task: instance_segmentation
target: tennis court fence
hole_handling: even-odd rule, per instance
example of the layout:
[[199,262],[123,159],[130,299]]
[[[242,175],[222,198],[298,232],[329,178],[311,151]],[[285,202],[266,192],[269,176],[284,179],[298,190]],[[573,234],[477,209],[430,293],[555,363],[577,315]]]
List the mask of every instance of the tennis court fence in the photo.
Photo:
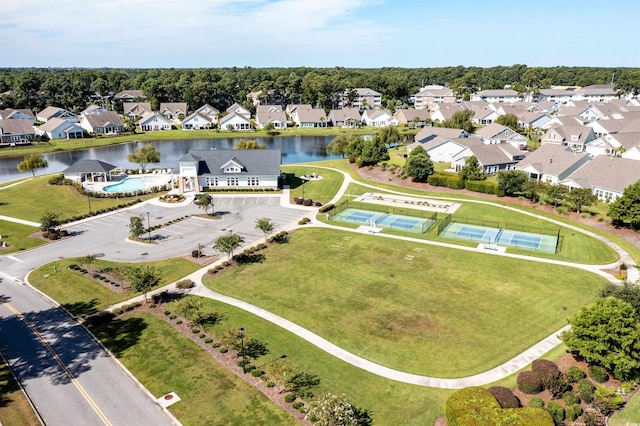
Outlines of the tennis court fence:
[[344,218],[340,213],[347,209],[356,209],[388,215],[411,217],[423,219],[417,226],[413,223],[405,223],[401,220],[393,220],[389,221],[383,220],[377,220],[376,225],[399,230],[424,233],[428,231],[437,221],[437,212],[423,211],[398,207],[372,204],[365,203],[347,200],[339,204],[328,213],[328,220],[336,220],[349,223],[362,223],[357,219],[349,220],[348,218]]

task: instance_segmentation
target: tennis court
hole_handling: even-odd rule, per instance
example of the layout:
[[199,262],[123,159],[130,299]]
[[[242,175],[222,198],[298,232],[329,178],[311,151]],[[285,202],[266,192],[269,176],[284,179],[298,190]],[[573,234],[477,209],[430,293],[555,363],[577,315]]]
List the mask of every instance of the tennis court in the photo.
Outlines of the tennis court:
[[465,224],[457,222],[451,222],[439,235],[445,237],[459,239],[481,243],[488,243],[511,247],[540,251],[551,253],[556,253],[557,236],[536,234],[475,225]]
[[429,219],[409,217],[381,212],[375,212],[351,208],[347,208],[333,216],[330,220],[335,221],[351,223],[363,225],[371,225],[384,228],[398,229],[405,231],[417,233],[425,233],[435,222],[435,220]]

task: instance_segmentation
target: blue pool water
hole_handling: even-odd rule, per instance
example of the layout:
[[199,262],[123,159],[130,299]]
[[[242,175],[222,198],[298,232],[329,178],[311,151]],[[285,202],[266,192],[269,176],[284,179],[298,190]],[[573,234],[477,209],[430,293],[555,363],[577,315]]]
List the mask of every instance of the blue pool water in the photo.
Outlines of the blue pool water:
[[143,177],[128,177],[116,184],[110,185],[103,187],[103,191],[110,193],[116,193],[133,192],[145,189],[145,188],[153,186],[158,186],[167,183],[157,178]]

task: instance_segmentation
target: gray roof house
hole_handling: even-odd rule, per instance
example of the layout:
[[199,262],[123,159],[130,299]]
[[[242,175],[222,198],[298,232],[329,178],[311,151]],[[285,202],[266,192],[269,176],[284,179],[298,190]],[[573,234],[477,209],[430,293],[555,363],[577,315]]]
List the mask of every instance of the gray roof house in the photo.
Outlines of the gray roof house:
[[114,99],[116,100],[120,100],[122,102],[127,101],[131,101],[135,99],[144,99],[146,98],[143,91],[141,90],[126,90],[118,93],[114,95]]
[[85,137],[83,130],[77,123],[58,118],[52,118],[45,123],[39,126],[36,131],[40,135],[46,135],[50,140],[61,139],[76,139]]
[[362,117],[358,109],[356,108],[344,108],[340,109],[334,109],[329,112],[327,119],[331,126],[335,127],[352,128],[356,128],[360,125]]
[[31,125],[34,125],[35,121],[35,117],[33,113],[30,109],[4,109],[0,111],[0,120],[13,119],[26,119],[30,121]]
[[188,108],[187,103],[183,102],[179,103],[161,103],[160,106],[159,112],[168,119],[174,121],[179,122],[181,114],[183,119],[188,116]]
[[213,189],[220,188],[277,188],[280,174],[281,150],[230,150],[226,149],[206,150],[192,150],[178,160],[179,168],[180,187],[181,192],[201,191],[205,188]]
[[4,119],[0,121],[0,145],[8,145],[10,146],[29,143],[35,138],[35,131],[29,119]]
[[81,118],[80,126],[91,134],[118,134],[124,131],[124,125],[118,114],[112,111],[102,112],[103,113],[90,114]]
[[477,130],[475,134],[481,137],[484,144],[494,144],[507,143],[519,149],[522,147],[526,148],[527,142],[527,138],[514,131],[510,128],[497,123],[492,123],[482,128]]
[[451,162],[451,166],[454,170],[459,171],[465,165],[468,158],[475,155],[485,174],[494,174],[502,170],[510,170],[515,169],[516,164],[525,158],[525,153],[509,144],[493,144],[491,145],[473,145],[469,146],[453,157]]
[[591,127],[575,125],[576,126],[558,126],[552,128],[541,137],[541,145],[550,144],[557,144],[567,146],[577,152],[583,152],[586,144],[597,138]]
[[59,107],[50,106],[37,113],[36,117],[38,121],[45,122],[53,118],[59,118],[70,121],[74,122],[78,122],[78,118],[76,114]]
[[256,123],[257,127],[261,129],[270,123],[277,129],[282,129],[287,127],[287,119],[286,115],[284,111],[280,105],[258,105],[256,109]]
[[530,178],[539,181],[544,181],[553,184],[557,184],[565,179],[582,165],[589,161],[590,157],[585,154],[573,151],[562,145],[546,144],[531,153],[523,160],[518,163],[515,168],[529,173]]
[[85,159],[77,161],[66,169],[63,172],[65,178],[80,182],[87,181],[110,181],[112,177],[112,171],[118,167],[111,164],[98,160]]
[[600,200],[608,202],[615,201],[618,197],[622,196],[625,188],[635,183],[640,181],[640,162],[630,159],[607,156],[598,156],[589,161],[566,178],[559,183],[572,188],[585,188],[590,189]]

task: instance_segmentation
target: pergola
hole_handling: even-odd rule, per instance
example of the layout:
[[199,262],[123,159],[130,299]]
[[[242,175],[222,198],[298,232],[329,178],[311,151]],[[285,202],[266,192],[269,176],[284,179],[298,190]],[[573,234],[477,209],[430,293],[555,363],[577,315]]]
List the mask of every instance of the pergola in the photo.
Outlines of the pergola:
[[86,181],[91,182],[103,182],[110,181],[112,176],[112,171],[117,168],[116,166],[99,160],[80,160],[75,163],[63,171],[64,177],[70,179],[82,182]]

